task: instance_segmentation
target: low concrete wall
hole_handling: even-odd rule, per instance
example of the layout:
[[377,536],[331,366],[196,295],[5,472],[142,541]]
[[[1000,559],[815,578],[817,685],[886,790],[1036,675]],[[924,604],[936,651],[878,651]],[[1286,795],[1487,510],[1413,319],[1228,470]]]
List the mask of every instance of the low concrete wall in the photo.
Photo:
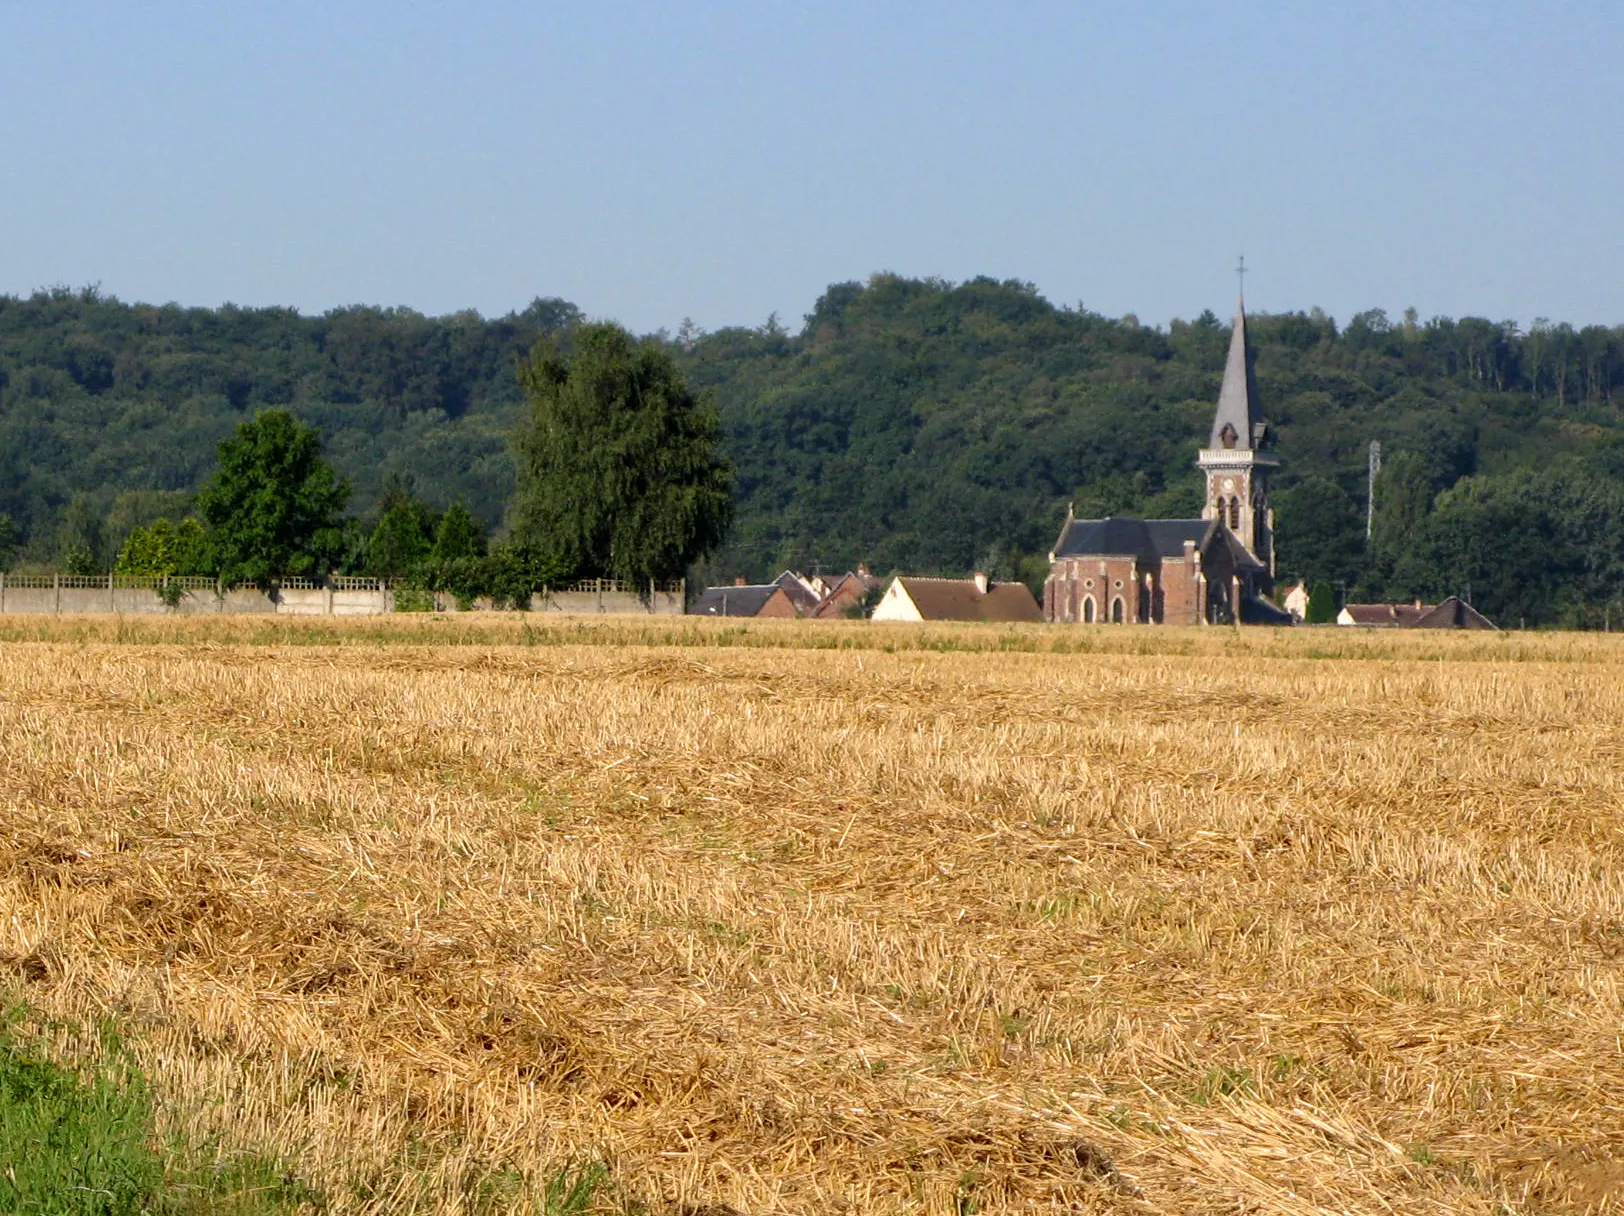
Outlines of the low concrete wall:
[[321,587],[313,589],[278,589],[273,610],[279,614],[298,615],[330,615],[329,592]]
[[274,613],[277,609],[275,601],[265,593],[255,588],[237,588],[226,591],[223,595],[208,596],[216,605],[216,611],[228,614],[241,614]]
[[635,593],[627,591],[549,591],[532,596],[531,611],[586,614],[599,613],[638,613],[660,615],[682,615],[685,610],[685,595],[680,592],[655,592],[646,601]]
[[370,615],[392,612],[394,608],[394,592],[385,589],[372,591],[350,590],[332,590],[328,611],[331,615]]
[[24,613],[47,613],[57,611],[56,594],[52,588],[9,588],[0,595],[0,611]]
[[[279,588],[269,594],[254,588],[237,588],[222,592],[208,587],[186,589],[173,609],[154,588],[116,585],[64,586],[59,580],[42,587],[37,576],[9,584],[0,574],[0,613],[48,613],[197,614],[380,615],[395,611],[395,594],[391,590],[375,587],[313,587]],[[632,591],[593,588],[540,592],[531,598],[529,610],[546,613],[683,615],[686,597],[681,589],[654,592],[647,601]],[[437,612],[456,611],[455,599],[443,592],[433,596]],[[481,599],[473,607],[488,610],[491,602]]]

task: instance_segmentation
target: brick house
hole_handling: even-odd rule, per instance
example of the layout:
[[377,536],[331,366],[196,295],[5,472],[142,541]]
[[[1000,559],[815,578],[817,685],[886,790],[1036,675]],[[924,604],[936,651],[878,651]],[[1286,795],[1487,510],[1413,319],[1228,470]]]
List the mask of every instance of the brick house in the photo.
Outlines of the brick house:
[[859,566],[857,570],[848,572],[834,581],[813,614],[817,619],[837,619],[861,613],[869,592],[878,582],[865,566]]
[[1291,616],[1269,601],[1274,579],[1273,513],[1269,503],[1269,476],[1279,463],[1269,451],[1271,432],[1261,417],[1243,305],[1238,309],[1208,446],[1201,450],[1196,463],[1206,476],[1206,504],[1199,520],[1075,519],[1070,510],[1050,558],[1051,570],[1044,587],[1044,616],[1051,621],[1157,624],[1246,623],[1291,624]]

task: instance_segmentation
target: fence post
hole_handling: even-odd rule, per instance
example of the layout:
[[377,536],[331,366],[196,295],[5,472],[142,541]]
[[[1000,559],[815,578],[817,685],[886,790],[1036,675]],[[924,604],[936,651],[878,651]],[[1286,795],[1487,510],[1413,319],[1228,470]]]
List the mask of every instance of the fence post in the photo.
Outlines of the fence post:
[[0,614],[3,614],[5,610],[5,572],[0,569]]
[[334,612],[334,594],[331,575],[329,577],[324,588],[324,606],[326,615],[332,616]]
[[114,572],[111,569],[108,574],[108,588],[109,596],[108,600],[109,612],[115,611]]

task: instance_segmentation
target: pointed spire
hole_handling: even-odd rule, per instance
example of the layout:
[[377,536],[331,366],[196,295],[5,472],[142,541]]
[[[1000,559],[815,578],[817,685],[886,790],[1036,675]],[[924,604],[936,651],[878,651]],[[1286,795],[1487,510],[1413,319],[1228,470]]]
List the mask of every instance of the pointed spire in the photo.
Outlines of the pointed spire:
[[1211,449],[1229,448],[1248,450],[1255,448],[1261,439],[1262,418],[1246,333],[1244,304],[1243,300],[1238,307],[1209,445]]

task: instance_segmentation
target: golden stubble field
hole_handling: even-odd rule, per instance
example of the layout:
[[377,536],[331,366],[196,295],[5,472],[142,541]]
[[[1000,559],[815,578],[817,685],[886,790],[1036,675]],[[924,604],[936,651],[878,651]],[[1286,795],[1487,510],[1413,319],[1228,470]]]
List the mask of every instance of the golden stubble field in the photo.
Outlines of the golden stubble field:
[[1522,1213],[1616,1210],[1624,1199],[1623,648],[1609,638],[1111,630],[914,630],[854,624],[422,622],[10,621],[0,624],[0,987],[46,1018],[114,1019],[155,1085],[166,1130],[213,1151],[276,1152],[338,1212],[503,1210],[572,1161],[607,1164],[606,1210],[703,1213],[921,1212]]

